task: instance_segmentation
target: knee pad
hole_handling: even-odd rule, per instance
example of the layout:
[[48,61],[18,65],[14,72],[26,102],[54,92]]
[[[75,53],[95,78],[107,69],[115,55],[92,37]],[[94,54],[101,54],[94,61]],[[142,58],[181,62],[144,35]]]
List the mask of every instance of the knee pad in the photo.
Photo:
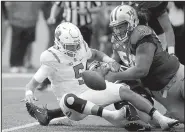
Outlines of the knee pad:
[[77,97],[77,96],[71,93],[70,94],[66,94],[64,98],[64,103],[67,107],[80,113],[83,113],[83,111],[86,105],[87,101]]

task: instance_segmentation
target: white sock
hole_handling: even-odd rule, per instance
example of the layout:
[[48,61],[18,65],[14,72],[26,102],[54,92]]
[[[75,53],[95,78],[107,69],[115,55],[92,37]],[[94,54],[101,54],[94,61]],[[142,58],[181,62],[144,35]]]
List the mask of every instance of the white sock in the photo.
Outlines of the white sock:
[[153,118],[159,122],[163,120],[164,118],[164,117],[161,113],[156,110],[155,111],[153,114]]

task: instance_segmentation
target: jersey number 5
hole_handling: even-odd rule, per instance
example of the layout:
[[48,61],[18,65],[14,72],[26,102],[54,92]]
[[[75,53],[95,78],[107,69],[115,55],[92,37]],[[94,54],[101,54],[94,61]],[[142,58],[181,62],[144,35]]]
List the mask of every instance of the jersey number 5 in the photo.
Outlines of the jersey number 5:
[[82,63],[79,64],[73,67],[75,74],[75,78],[78,79],[80,79],[78,80],[79,84],[80,85],[84,84],[84,80],[78,78],[81,78],[82,76],[82,72],[81,74],[79,70],[82,69],[84,69],[84,67]]

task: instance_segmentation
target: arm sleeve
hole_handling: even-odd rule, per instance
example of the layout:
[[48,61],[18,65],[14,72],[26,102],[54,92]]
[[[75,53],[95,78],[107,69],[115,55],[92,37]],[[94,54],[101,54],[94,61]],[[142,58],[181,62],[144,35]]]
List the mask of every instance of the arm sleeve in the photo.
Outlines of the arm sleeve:
[[54,69],[50,67],[45,65],[41,65],[41,66],[37,72],[35,73],[34,78],[37,82],[41,83],[50,75],[54,72]]

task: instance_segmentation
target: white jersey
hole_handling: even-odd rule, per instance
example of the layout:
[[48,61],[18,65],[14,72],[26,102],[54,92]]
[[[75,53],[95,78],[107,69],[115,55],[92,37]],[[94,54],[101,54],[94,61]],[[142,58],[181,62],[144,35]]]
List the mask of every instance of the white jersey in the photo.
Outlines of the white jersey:
[[49,75],[48,77],[51,82],[51,86],[55,95],[57,98],[57,100],[60,100],[62,96],[64,91],[67,89],[70,89],[66,92],[73,92],[74,89],[79,89],[74,91],[83,90],[87,90],[87,86],[84,83],[81,73],[86,70],[86,64],[88,59],[91,58],[92,54],[90,48],[86,45],[88,44],[84,43],[84,46],[82,46],[79,52],[78,57],[80,59],[76,60],[63,53],[62,53],[53,47],[50,48],[42,53],[40,59],[41,65],[46,65],[52,68],[53,70]]

